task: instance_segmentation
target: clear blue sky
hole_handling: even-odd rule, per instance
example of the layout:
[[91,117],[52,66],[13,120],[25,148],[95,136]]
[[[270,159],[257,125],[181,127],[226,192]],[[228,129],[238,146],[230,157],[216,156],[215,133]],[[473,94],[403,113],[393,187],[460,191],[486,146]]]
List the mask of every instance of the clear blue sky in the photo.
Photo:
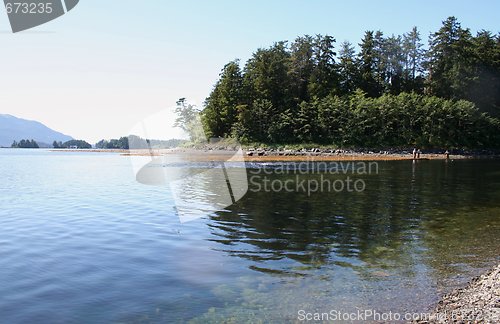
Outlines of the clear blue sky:
[[279,40],[292,40],[299,35],[320,33],[333,35],[339,43],[345,39],[357,44],[366,30],[381,30],[387,35],[404,33],[417,25],[425,43],[430,32],[436,31],[447,16],[455,15],[464,27],[469,27],[474,33],[481,29],[499,32],[500,1],[358,1],[270,1],[225,1],[81,0],[79,5],[65,16],[27,32],[16,34],[10,33],[6,14],[0,10],[0,112],[40,121],[55,129],[89,141],[125,135],[136,122],[156,112],[174,105],[177,98],[185,97],[200,105],[210,91],[223,65],[232,59],[239,58],[245,61],[257,47],[268,46]]

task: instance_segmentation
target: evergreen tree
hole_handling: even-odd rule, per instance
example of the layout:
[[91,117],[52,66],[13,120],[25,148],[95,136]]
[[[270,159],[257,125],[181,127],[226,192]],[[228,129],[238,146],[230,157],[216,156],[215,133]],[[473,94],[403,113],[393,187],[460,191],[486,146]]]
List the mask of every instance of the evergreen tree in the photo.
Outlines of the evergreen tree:
[[474,58],[472,38],[469,29],[463,29],[455,17],[449,17],[443,24],[439,31],[432,35],[429,42],[430,47],[428,54],[429,59],[428,64],[429,74],[428,83],[432,94],[443,98],[460,99],[466,99],[470,97],[470,93],[474,80]]
[[262,99],[269,100],[277,110],[284,110],[289,101],[289,76],[288,71],[290,54],[287,50],[286,42],[277,42],[268,49],[259,49],[254,53],[245,66],[243,79],[246,92],[246,103],[251,105],[255,99]]
[[359,70],[355,55],[356,55],[355,50],[351,43],[345,40],[340,46],[339,55],[339,75],[340,79],[339,82],[340,94],[344,95],[352,93],[359,85]]
[[317,35],[314,42],[313,54],[314,66],[311,76],[309,86],[309,91],[310,97],[315,97],[322,98],[330,94],[334,94],[339,92],[339,78],[335,60],[336,54],[334,47],[335,40],[332,36],[326,35],[325,36]]
[[296,105],[304,101],[308,101],[310,99],[309,92],[309,86],[312,74],[315,67],[315,63],[313,57],[315,50],[314,48],[315,42],[314,38],[308,35],[302,37],[298,37],[291,45],[291,48],[289,68],[290,90],[290,94],[292,97],[293,101]]
[[359,88],[365,92],[371,97],[376,97],[381,94],[381,90],[379,84],[375,77],[377,60],[376,55],[375,41],[373,31],[366,31],[364,37],[359,45],[361,50],[359,54],[360,76],[360,84]]
[[247,106],[240,106],[239,120],[241,131],[241,138],[249,140],[261,141],[266,142],[270,141],[271,115],[273,115],[273,105],[271,101],[266,99],[260,99],[262,100],[257,100],[252,104],[251,109]]
[[33,148],[38,149],[39,147],[38,143],[32,139],[31,140],[27,139],[23,139],[18,142],[14,141],[13,142],[10,148]]
[[237,106],[242,103],[242,77],[239,65],[239,61],[235,60],[225,65],[213,90],[205,102],[205,108],[203,114],[204,127],[208,130],[210,137],[222,137],[231,135],[231,126],[236,122],[237,114]]
[[386,91],[386,93],[397,94],[403,91],[403,86],[404,78],[403,80],[404,59],[405,59],[403,50],[402,41],[402,37],[393,35],[384,40],[383,47],[382,58],[384,62],[385,71],[383,74],[385,78],[384,82]]
[[422,48],[423,44],[421,42],[420,34],[416,26],[411,31],[403,36],[404,71],[403,75],[404,81],[404,90],[408,92],[413,91],[419,93],[423,93],[423,83],[424,79],[422,75],[424,71],[423,62],[424,51]]
[[473,40],[476,60],[475,69],[476,78],[473,86],[470,92],[470,100],[476,103],[478,108],[495,116],[500,116],[500,45],[498,36],[496,39],[491,33],[492,32],[481,30]]
[[[299,36],[288,49],[286,42],[279,42],[268,48],[257,50],[247,62],[244,69],[240,71],[238,61],[231,62],[225,66],[212,92],[206,101],[203,113],[204,126],[214,136],[237,136],[240,140],[281,143],[301,142],[378,147],[382,146],[463,147],[498,147],[500,140],[500,121],[479,112],[486,111],[493,115],[500,114],[500,37],[483,30],[473,38],[468,29],[463,29],[454,17],[449,17],[437,32],[430,37],[430,47],[427,52],[423,51],[419,32],[416,27],[402,36],[385,37],[381,31],[366,31],[357,54],[349,42],[341,43],[338,58],[334,48],[335,39],[330,36]],[[183,101],[178,112],[180,116],[192,112]]]
[[375,82],[376,80],[377,96],[382,95],[383,91],[389,88],[386,81],[388,76],[386,75],[387,69],[387,59],[385,54],[386,48],[386,41],[381,30],[375,32],[373,39],[373,71]]

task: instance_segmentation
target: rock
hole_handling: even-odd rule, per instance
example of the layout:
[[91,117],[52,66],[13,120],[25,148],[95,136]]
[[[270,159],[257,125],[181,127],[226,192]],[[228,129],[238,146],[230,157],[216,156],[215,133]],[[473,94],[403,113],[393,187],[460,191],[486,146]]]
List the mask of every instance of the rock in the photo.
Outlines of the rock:
[[[465,288],[457,289],[449,294],[444,296],[431,314],[430,322],[435,323],[497,323],[500,318],[500,309],[497,304],[500,299],[500,265],[499,265],[485,274],[471,280]],[[429,322],[429,319],[423,319],[412,322],[421,324]]]

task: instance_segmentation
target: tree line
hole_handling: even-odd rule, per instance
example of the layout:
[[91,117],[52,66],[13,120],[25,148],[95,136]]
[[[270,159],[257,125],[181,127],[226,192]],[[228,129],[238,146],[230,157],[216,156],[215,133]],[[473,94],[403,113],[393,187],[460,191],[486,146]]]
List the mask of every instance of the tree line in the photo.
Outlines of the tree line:
[[186,142],[185,140],[177,139],[162,140],[152,139],[144,139],[138,136],[134,135],[130,135],[127,137],[121,137],[118,139],[102,140],[95,144],[96,149],[151,149],[172,148],[177,147],[181,145]]
[[129,141],[128,137],[122,137],[118,139],[104,140],[104,139],[95,144],[96,149],[129,149]]
[[31,139],[32,140],[27,139],[23,139],[18,142],[17,141],[13,141],[11,148],[33,148],[38,149],[39,147],[38,143],[35,140]]
[[420,34],[416,27],[403,35],[386,36],[380,31],[366,31],[357,51],[350,41],[336,46],[336,39],[330,35],[302,36],[289,43],[284,41],[278,42],[267,48],[258,49],[241,69],[238,59],[225,65],[201,112],[204,129],[210,137],[235,137],[244,142],[285,143],[299,143],[310,142],[344,146],[360,145],[377,147],[395,145],[401,146],[418,145],[429,147],[489,147],[498,146],[500,106],[500,35],[483,30],[473,36],[468,28],[463,28],[455,17],[449,17],[438,30],[429,37],[428,49],[424,49]]
[[91,149],[92,145],[87,142],[83,140],[71,140],[64,142],[64,143],[60,141],[54,141],[52,145],[54,149],[65,149],[73,147],[77,147],[79,149]]

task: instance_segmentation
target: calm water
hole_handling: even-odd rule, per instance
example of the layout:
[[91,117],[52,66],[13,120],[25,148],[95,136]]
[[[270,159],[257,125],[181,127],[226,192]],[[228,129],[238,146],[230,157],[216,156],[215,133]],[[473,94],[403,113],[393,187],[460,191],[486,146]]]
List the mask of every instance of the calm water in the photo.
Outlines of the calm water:
[[[127,157],[116,154],[76,153],[1,149],[0,158],[0,321],[4,323],[38,322],[51,323],[90,323],[195,322],[246,321],[283,322],[296,320],[298,310],[313,311],[372,309],[379,311],[408,312],[425,311],[440,295],[500,260],[500,161],[424,161],[414,164],[410,161],[379,162],[379,175],[360,176],[366,181],[366,190],[361,193],[287,193],[250,192],[235,205],[196,221],[180,224],[169,191],[166,187],[145,186],[136,182]],[[270,174],[271,179],[283,179],[286,175]]]

